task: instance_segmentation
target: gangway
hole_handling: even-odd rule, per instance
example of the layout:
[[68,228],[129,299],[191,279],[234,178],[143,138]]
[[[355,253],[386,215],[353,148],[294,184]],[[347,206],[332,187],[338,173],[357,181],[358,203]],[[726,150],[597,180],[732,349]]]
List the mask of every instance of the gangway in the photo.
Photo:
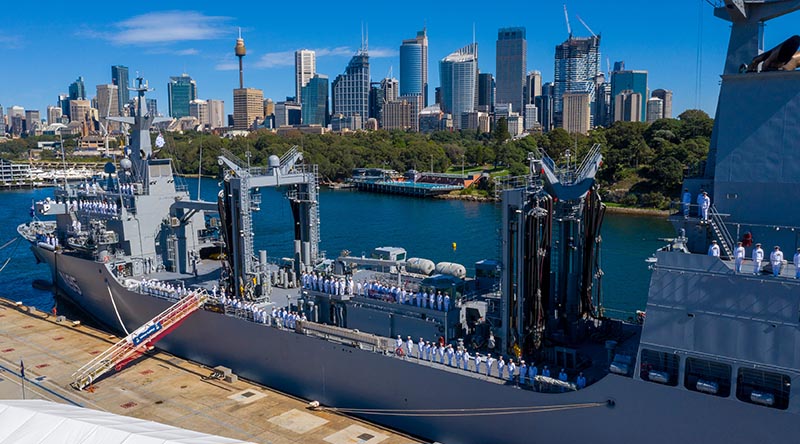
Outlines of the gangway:
[[73,381],[71,384],[74,389],[81,390],[89,386],[102,375],[112,370],[120,371],[123,367],[146,352],[159,340],[168,334],[177,327],[189,316],[201,308],[208,298],[207,294],[203,289],[192,292],[109,348],[72,374]]

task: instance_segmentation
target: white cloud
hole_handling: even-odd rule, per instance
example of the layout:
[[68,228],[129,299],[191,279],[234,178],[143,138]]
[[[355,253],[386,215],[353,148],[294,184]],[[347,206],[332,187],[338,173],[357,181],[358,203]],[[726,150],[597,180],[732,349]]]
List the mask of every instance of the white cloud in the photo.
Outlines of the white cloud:
[[263,68],[269,68],[287,66],[294,66],[294,51],[281,51],[279,52],[273,52],[264,54],[255,64],[256,67]]
[[7,50],[8,48],[14,49],[22,47],[22,40],[18,36],[12,35],[4,35],[0,34],[0,45],[4,46]]
[[179,56],[198,55],[200,51],[194,48],[186,48],[188,49],[179,50],[174,53]]
[[398,56],[398,51],[394,49],[388,48],[373,48],[368,51],[370,58],[390,58]]
[[[254,65],[259,68],[265,68],[286,67],[294,65],[294,51],[280,51],[263,54]],[[315,48],[316,58],[331,57],[349,57],[355,54],[356,50],[346,46],[328,48]],[[369,51],[370,57],[378,58],[393,57],[397,56],[397,51],[387,48],[376,48]],[[230,69],[237,69],[237,65]]]
[[105,39],[115,44],[122,45],[135,45],[164,44],[188,41],[198,41],[218,38],[226,34],[225,23],[229,21],[231,17],[217,16],[207,16],[197,11],[161,11],[138,15],[112,25],[115,30],[111,32],[97,32],[90,30],[85,30],[80,33],[88,37]]

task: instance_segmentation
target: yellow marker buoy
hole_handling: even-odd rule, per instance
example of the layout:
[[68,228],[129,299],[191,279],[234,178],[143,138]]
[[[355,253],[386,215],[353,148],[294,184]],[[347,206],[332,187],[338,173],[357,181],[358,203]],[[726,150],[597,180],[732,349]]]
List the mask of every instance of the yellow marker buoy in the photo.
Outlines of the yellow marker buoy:
[[456,242],[453,242],[452,245],[452,249],[455,251],[457,249],[457,245]]

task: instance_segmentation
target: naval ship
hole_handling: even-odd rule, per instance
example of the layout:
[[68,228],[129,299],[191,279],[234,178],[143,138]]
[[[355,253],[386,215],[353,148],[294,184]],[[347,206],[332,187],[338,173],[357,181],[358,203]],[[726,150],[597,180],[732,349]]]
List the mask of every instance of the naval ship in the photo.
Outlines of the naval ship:
[[[115,333],[134,331],[179,300],[178,288],[208,293],[204,306],[156,344],[163,351],[213,367],[224,366],[240,376],[311,401],[316,408],[336,409],[426,440],[448,443],[700,442],[717,443],[794,443],[800,434],[800,317],[800,283],[789,263],[775,274],[769,263],[760,268],[745,260],[743,272],[737,273],[733,256],[738,239],[779,246],[790,256],[800,242],[798,183],[800,179],[800,157],[796,153],[800,96],[800,71],[740,72],[739,67],[760,53],[763,22],[800,9],[800,1],[731,1],[720,2],[714,13],[733,24],[709,155],[705,167],[683,184],[694,195],[706,190],[714,202],[704,219],[692,208],[669,217],[679,234],[649,260],[652,276],[645,310],[632,320],[617,320],[604,315],[600,232],[604,211],[594,176],[602,164],[601,148],[595,145],[580,164],[562,165],[541,152],[530,153],[530,174],[507,183],[502,191],[502,258],[475,263],[475,276],[466,276],[464,266],[408,257],[402,248],[378,248],[368,257],[355,257],[345,251],[335,259],[325,258],[319,249],[320,228],[317,172],[296,149],[269,158],[267,166],[253,167],[225,151],[218,157],[223,179],[217,202],[193,200],[175,181],[172,161],[153,154],[149,130],[156,119],[145,109],[146,82],[137,82],[138,106],[134,118],[117,118],[133,127],[126,157],[108,168],[108,176],[93,186],[57,188],[54,197],[35,204],[37,219],[19,227],[38,261],[46,263],[61,294]],[[268,186],[285,190],[294,218],[294,255],[277,264],[253,249],[252,212],[259,208],[258,190]],[[706,254],[713,240],[721,247],[719,257]],[[451,302],[443,306],[431,295],[445,295]],[[362,435],[363,442],[377,442],[381,437]]]

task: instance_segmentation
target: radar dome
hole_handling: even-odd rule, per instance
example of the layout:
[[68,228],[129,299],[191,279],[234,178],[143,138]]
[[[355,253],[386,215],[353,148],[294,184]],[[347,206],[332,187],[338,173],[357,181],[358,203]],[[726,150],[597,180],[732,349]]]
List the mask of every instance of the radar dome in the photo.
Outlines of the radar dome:
[[280,158],[276,155],[270,155],[268,159],[268,163],[269,167],[279,167],[280,165]]
[[130,159],[126,158],[124,158],[120,160],[120,167],[126,170],[130,169],[132,167],[132,163]]

